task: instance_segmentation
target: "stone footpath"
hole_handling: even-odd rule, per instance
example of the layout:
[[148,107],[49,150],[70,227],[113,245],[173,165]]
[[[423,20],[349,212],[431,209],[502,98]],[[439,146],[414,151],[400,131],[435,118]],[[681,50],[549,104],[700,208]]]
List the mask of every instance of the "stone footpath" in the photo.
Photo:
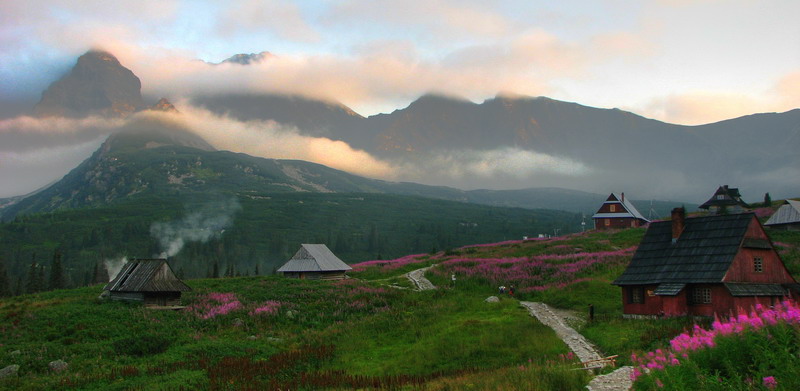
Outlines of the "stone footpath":
[[[563,340],[582,362],[597,360],[603,358],[591,343],[579,333],[565,323],[563,317],[556,315],[545,303],[531,302],[520,302],[521,305],[528,309],[529,313],[536,318],[543,324],[551,328],[556,332],[557,336]],[[587,389],[593,391],[625,391],[630,389],[632,385],[630,375],[632,371],[632,367],[622,367],[606,375],[601,375],[596,377],[587,385]]]
[[432,265],[425,268],[418,269],[410,272],[406,274],[406,277],[413,283],[417,290],[421,291],[424,290],[431,290],[437,288],[429,280],[424,277],[424,272],[436,265]]

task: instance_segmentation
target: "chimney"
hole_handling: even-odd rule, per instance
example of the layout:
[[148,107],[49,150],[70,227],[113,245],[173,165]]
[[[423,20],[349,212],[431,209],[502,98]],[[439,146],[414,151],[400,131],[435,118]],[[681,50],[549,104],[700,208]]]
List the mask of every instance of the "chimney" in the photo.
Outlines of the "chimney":
[[622,192],[621,195],[621,202],[624,203],[625,197],[624,192]]
[[681,234],[684,229],[685,223],[685,208],[681,207],[677,208],[674,208],[671,213],[672,231],[672,244],[676,243]]

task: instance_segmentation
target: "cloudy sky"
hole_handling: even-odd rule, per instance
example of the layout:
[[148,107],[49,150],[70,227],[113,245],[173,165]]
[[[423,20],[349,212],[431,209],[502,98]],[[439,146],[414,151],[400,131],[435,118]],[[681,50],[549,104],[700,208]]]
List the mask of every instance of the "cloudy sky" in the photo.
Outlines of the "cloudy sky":
[[[0,1],[0,97],[10,111],[19,100],[36,101],[45,87],[74,64],[75,58],[93,46],[109,50],[142,79],[144,94],[175,96],[191,90],[228,88],[292,92],[339,100],[364,116],[401,108],[420,95],[432,91],[458,95],[478,102],[502,92],[551,97],[598,107],[626,109],[650,117],[681,124],[705,123],[758,112],[786,111],[800,105],[800,25],[793,16],[800,15],[800,2],[793,0],[695,0],[477,1],[465,0],[235,1],[42,1]],[[258,53],[266,50],[276,55],[267,63],[244,72],[214,69],[196,59],[216,63],[236,53]]]
[[[78,56],[93,48],[109,51],[141,79],[145,97],[167,97],[177,103],[190,93],[205,91],[257,91],[291,93],[339,101],[365,116],[402,108],[423,94],[433,92],[458,96],[478,102],[502,93],[543,96],[604,108],[620,108],[663,121],[687,125],[707,123],[759,112],[781,112],[800,107],[800,22],[800,0],[675,0],[491,1],[454,0],[184,1],[0,1],[0,191],[0,197],[21,194],[58,179],[97,148],[114,124],[96,124],[89,120],[63,120],[44,122],[18,116],[33,107],[47,86],[70,69]],[[390,179],[395,168],[331,140],[298,139],[289,132],[269,133],[307,146],[300,155],[246,152],[267,157],[308,158],[316,150],[333,148],[352,158],[343,163],[318,161],[336,168],[369,167],[372,171],[359,174]],[[272,53],[267,61],[246,67],[230,64],[211,66],[237,53],[266,52]],[[492,156],[473,159],[476,167],[514,167],[504,160]],[[546,162],[553,157],[502,153],[525,162]],[[209,117],[198,123],[196,117],[185,120],[199,128],[223,119]],[[221,139],[214,143],[218,148],[235,149],[236,140]],[[250,124],[233,124],[246,131]]]

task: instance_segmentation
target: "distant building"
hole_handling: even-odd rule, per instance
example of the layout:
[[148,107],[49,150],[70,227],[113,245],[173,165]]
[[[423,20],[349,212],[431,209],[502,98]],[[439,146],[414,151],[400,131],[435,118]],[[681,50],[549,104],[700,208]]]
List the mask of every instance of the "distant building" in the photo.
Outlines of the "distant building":
[[790,200],[786,200],[786,203],[779,208],[764,224],[766,226],[772,229],[789,230],[800,230],[800,201]]
[[699,206],[699,208],[708,210],[711,214],[730,213],[741,213],[751,208],[751,207],[742,200],[738,188],[729,188],[727,184],[719,187],[712,197],[703,204]]
[[345,272],[353,269],[337,257],[323,244],[302,244],[301,247],[291,259],[277,270],[278,273],[283,273],[284,276],[289,278],[330,280],[343,279],[346,277]]
[[107,291],[109,299],[142,302],[147,306],[176,306],[180,305],[181,292],[191,291],[192,289],[175,276],[166,259],[133,259],[124,265],[116,277],[105,286],[104,290]]
[[623,313],[628,316],[681,316],[685,315],[698,316],[727,316],[739,310],[748,310],[757,303],[768,306],[796,295],[798,285],[785,266],[755,215],[751,213],[686,218],[684,208],[675,208],[672,213],[672,220],[651,223],[628,267],[612,284],[622,287]]
[[592,217],[594,221],[595,229],[601,230],[606,229],[633,228],[642,226],[650,222],[648,219],[644,218],[625,195],[624,192],[619,195],[612,193]]

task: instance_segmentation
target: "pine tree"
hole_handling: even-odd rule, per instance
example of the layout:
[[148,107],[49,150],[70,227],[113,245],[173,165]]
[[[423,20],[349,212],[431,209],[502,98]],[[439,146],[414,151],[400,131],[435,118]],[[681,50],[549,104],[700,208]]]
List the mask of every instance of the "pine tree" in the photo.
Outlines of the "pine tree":
[[53,257],[53,260],[50,271],[49,290],[61,289],[65,288],[65,283],[62,264],[61,262],[62,256],[61,252],[58,250],[56,250]]
[[764,201],[763,206],[766,207],[771,207],[772,205],[772,201],[769,193],[767,191],[764,196]]
[[25,291],[27,293],[35,293],[41,291],[41,286],[39,276],[39,272],[40,270],[38,265],[36,262],[32,262],[29,268],[27,279],[27,283]]
[[260,275],[259,265],[258,261],[255,266],[254,275],[256,276]]
[[37,281],[36,283],[38,287],[37,293],[38,292],[45,291],[46,289],[44,265],[38,265],[37,278],[36,276]]
[[219,278],[219,267],[218,262],[219,261],[215,260],[213,265],[212,278]]
[[22,279],[20,278],[18,279],[17,279],[15,288],[13,294],[16,296],[24,294],[26,292],[23,292]]
[[1,259],[0,262],[0,297],[6,297],[11,296],[12,292],[11,290],[11,286],[4,263]]
[[103,263],[96,262],[95,265],[92,279],[91,283],[92,285],[102,283],[106,283],[110,281],[108,271]]

